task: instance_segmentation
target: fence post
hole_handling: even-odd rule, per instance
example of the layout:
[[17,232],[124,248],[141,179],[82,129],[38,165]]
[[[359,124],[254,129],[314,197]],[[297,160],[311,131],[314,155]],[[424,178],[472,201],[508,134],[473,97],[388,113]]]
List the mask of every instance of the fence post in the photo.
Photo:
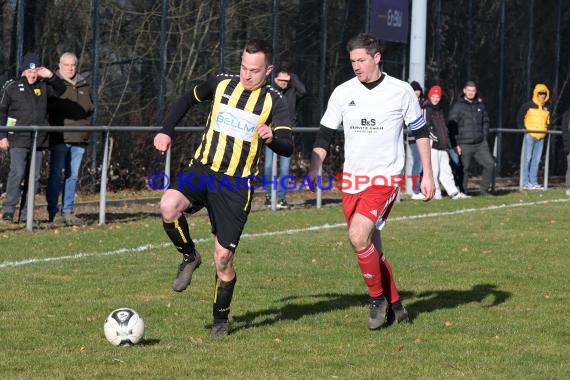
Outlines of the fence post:
[[523,174],[524,168],[525,162],[524,164],[525,150],[525,141],[526,133],[527,132],[523,133],[523,141],[521,149],[520,159],[519,172],[519,191],[523,191]]
[[[321,208],[322,206],[322,191],[321,186],[317,186],[316,193],[316,208]],[[319,178],[320,178],[322,182],[322,175],[323,171],[322,168],[322,164],[319,168],[318,172],[317,183],[318,185]]]
[[[277,189],[279,185],[279,179],[277,169],[279,157],[276,153],[272,151],[271,153],[272,157],[272,176],[271,181],[272,185],[271,190],[271,207],[272,211],[276,211],[277,207]],[[272,181],[275,179],[277,183],[275,184],[274,185]],[[266,175],[265,172],[264,175]]]
[[171,179],[171,148],[170,146],[166,152],[165,165],[164,171],[167,177]]
[[100,193],[99,216],[99,224],[101,225],[105,224],[105,220],[106,194],[108,179],[108,171],[109,149],[109,130],[106,130],[104,137],[104,150],[103,154],[102,167],[100,189]]
[[498,150],[498,139],[496,135],[495,137],[493,146],[494,170],[493,168],[492,181],[491,188],[494,193],[495,191],[496,185],[497,165],[497,161],[496,161]]
[[547,134],[547,144],[545,156],[544,177],[543,183],[544,187],[544,191],[548,189],[548,185],[549,165],[550,154],[551,138],[551,133]]
[[[27,203],[26,218],[26,229],[31,232],[33,230],[35,198],[35,191],[36,193],[35,185],[36,159],[37,151],[36,153],[38,132],[39,131],[35,130],[33,136],[32,150],[30,155],[28,179],[27,194],[26,193],[27,198],[26,205]],[[19,211],[20,215],[22,211],[21,208]]]

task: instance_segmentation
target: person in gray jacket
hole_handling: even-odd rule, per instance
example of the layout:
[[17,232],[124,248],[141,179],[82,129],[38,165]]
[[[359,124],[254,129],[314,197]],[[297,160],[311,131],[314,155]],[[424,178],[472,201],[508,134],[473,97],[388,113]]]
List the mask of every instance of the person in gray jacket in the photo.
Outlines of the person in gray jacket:
[[454,149],[461,158],[463,169],[463,188],[467,193],[468,173],[472,159],[474,159],[483,167],[482,176],[480,187],[480,195],[485,196],[490,195],[489,188],[491,184],[494,167],[494,159],[491,153],[488,145],[487,138],[489,127],[489,117],[485,106],[481,98],[477,97],[477,88],[475,82],[469,81],[464,84],[463,96],[454,103],[450,111],[448,118],[448,125],[451,143]]
[[[81,163],[89,137],[89,132],[75,132],[52,132],[49,137],[50,149],[50,163],[48,183],[46,196],[49,222],[56,222],[63,215],[64,222],[69,225],[81,224],[82,220],[74,215],[74,203],[77,181]],[[56,75],[62,79],[66,87],[65,92],[58,98],[48,102],[49,123],[54,126],[86,126],[90,124],[89,117],[92,113],[93,109],[89,86],[84,77],[77,72],[78,59],[75,54],[67,52],[61,55]],[[59,206],[59,195],[63,191],[61,210]]]

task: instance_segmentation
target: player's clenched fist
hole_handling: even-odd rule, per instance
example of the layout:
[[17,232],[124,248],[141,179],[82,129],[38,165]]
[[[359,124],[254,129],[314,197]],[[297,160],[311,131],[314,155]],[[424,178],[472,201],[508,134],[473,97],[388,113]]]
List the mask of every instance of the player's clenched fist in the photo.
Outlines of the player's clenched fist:
[[158,150],[163,154],[169,149],[171,142],[171,138],[167,134],[161,133],[159,133],[155,136],[154,141],[154,147]]
[[273,133],[270,127],[264,124],[259,124],[256,129],[259,137],[262,139],[265,144],[269,144],[272,142],[273,138]]

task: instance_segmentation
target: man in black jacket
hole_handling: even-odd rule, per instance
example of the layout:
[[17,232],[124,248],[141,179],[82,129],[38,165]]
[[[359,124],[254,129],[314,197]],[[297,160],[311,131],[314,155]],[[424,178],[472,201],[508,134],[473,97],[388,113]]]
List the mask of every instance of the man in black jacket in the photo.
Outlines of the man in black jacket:
[[[281,67],[274,78],[274,82],[278,90],[280,90],[287,103],[292,127],[296,127],[296,118],[297,114],[296,109],[297,102],[306,94],[306,87],[296,74],[292,73],[289,69]],[[272,170],[273,158],[273,151],[267,145],[264,150],[265,159],[264,164],[264,175],[270,184],[266,187],[266,197],[265,206],[271,206],[271,193],[272,191],[271,180],[273,176]],[[278,156],[278,177],[282,178],[289,175],[291,157]],[[281,186],[277,186],[277,201],[276,208],[283,209],[290,208],[286,200],[286,189]]]
[[[23,71],[21,77],[7,81],[3,86],[0,96],[0,149],[10,153],[10,169],[7,184],[7,193],[3,208],[2,221],[13,221],[14,213],[19,201],[21,192],[20,186],[29,169],[29,160],[33,142],[33,132],[16,133],[16,127],[21,126],[47,126],[47,97],[57,97],[65,91],[65,84],[48,69],[40,65],[38,56],[33,53],[27,53],[23,59]],[[46,132],[39,132],[37,138],[36,169],[35,174],[36,190],[39,180],[39,176],[43,153],[48,143],[48,137]],[[19,216],[26,215],[26,203]]]
[[494,159],[490,152],[487,141],[487,137],[489,128],[489,117],[485,106],[481,99],[477,95],[477,90],[475,82],[469,80],[465,85],[463,91],[463,96],[453,104],[448,117],[448,125],[451,143],[454,149],[461,158],[463,169],[463,189],[467,192],[468,173],[471,161],[473,158],[483,167],[482,178],[480,186],[480,193],[484,196],[489,195],[489,187],[491,183],[494,166]]

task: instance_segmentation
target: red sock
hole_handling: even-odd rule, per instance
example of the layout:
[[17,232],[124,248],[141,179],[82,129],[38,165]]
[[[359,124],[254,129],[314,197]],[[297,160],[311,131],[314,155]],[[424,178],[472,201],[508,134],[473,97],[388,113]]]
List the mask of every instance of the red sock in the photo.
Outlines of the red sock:
[[381,253],[379,254],[380,260],[380,265],[382,285],[384,292],[389,304],[392,304],[400,300],[400,296],[396,286],[392,269],[387,258]]
[[356,252],[358,261],[364,281],[368,287],[370,297],[379,297],[383,295],[380,267],[380,257],[373,244],[371,244],[360,251]]

